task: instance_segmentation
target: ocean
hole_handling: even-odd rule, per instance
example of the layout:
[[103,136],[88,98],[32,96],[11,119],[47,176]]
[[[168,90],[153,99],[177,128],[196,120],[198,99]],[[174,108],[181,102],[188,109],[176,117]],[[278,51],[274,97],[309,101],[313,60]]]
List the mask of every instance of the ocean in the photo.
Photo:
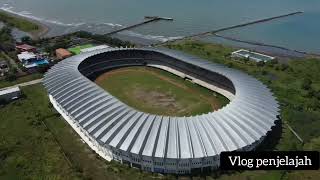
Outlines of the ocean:
[[[174,21],[161,21],[152,23],[127,31],[122,32],[119,36],[130,39],[130,38],[137,39],[148,42],[163,42],[168,40],[206,31],[250,21],[284,14],[296,11],[304,11],[304,14],[287,17],[268,22],[231,30],[219,34],[238,39],[255,42],[259,42],[288,48],[303,51],[320,54],[320,48],[319,44],[320,36],[320,0],[314,0],[303,1],[299,0],[270,0],[266,1],[258,0],[243,0],[239,1],[229,0],[181,0],[177,1],[161,0],[83,0],[0,0],[0,8],[4,10],[20,14],[40,21],[48,25],[51,29],[49,36],[57,35],[80,30],[85,30],[97,33],[105,33],[116,29],[143,21],[145,16],[161,16],[174,18]],[[229,44],[228,40],[220,40],[215,37],[207,37],[206,41],[216,41]]]

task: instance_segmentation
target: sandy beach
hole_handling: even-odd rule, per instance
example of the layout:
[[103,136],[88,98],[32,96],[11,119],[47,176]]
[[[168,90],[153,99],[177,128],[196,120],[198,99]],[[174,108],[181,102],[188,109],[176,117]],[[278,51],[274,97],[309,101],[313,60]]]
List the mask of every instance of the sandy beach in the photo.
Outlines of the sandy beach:
[[43,38],[50,30],[50,28],[48,26],[41,22],[34,19],[33,19],[26,17],[13,13],[0,9],[0,11],[8,14],[11,16],[22,19],[26,20],[30,22],[32,22],[38,25],[39,27],[39,29],[31,32],[25,32],[30,35],[31,38],[35,40],[38,39]]

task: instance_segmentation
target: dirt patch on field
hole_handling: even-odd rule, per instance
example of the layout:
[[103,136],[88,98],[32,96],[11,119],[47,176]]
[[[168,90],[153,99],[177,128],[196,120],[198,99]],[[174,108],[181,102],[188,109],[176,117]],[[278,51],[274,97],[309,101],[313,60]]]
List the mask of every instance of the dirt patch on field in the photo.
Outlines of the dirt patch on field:
[[150,73],[154,75],[160,79],[168,82],[176,86],[186,90],[191,89],[186,86],[171,79],[161,75],[160,74],[153,71],[149,70]]
[[106,80],[107,79],[115,75],[124,73],[137,71],[138,69],[137,70],[124,68],[120,68],[120,69],[113,70],[100,75],[94,82],[97,84],[99,84]]
[[200,94],[194,90],[188,87],[187,86],[175,81],[171,79],[161,75],[153,71],[149,70],[150,73],[156,76],[162,80],[166,81],[176,86],[186,90],[187,91],[194,94],[199,94],[199,98],[207,102],[211,105],[213,111],[217,110],[221,108],[221,105],[219,104],[214,96],[215,93],[213,91],[213,97],[208,97]]
[[221,108],[220,104],[217,101],[214,95],[215,94],[214,91],[212,97],[208,97],[200,94],[194,90],[188,87],[187,86],[169,78],[161,75],[153,71],[149,70],[150,73],[156,76],[162,80],[166,81],[170,83],[187,91],[193,94],[198,94],[201,99],[207,102],[211,105],[213,111],[214,111]]
[[147,105],[153,108],[169,109],[171,111],[177,111],[181,110],[181,107],[177,102],[173,96],[169,94],[156,91],[149,91],[136,87],[130,92],[130,95]]

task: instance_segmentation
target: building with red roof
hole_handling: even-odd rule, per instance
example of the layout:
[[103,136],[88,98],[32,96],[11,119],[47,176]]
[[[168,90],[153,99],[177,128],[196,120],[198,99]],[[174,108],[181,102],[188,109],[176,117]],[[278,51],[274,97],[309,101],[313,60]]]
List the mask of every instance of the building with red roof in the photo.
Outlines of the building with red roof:
[[21,44],[23,45],[18,45],[16,46],[16,50],[20,52],[36,52],[36,47],[26,44]]
[[55,54],[56,52],[57,59],[61,60],[69,57],[72,56],[72,53],[65,49],[61,48],[57,49],[56,48]]

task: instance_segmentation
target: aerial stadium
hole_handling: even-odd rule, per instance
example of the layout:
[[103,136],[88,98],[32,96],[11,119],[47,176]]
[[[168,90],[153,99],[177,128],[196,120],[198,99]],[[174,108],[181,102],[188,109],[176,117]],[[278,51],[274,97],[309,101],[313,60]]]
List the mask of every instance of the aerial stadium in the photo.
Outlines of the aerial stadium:
[[[45,75],[43,83],[48,92],[49,98],[54,107],[87,144],[100,156],[109,161],[114,160],[129,166],[156,173],[185,174],[208,171],[217,169],[220,163],[219,154],[224,151],[250,151],[255,149],[272,129],[278,119],[279,111],[279,106],[272,93],[264,84],[252,77],[238,70],[233,69],[178,52],[165,49],[146,48],[134,49],[103,49],[74,56],[60,62],[49,70]],[[114,69],[132,66],[146,66],[164,70],[196,84],[223,95],[230,100],[229,104],[218,110],[199,115],[184,117],[164,116],[142,112],[127,105],[96,84],[94,80],[101,74]]]

